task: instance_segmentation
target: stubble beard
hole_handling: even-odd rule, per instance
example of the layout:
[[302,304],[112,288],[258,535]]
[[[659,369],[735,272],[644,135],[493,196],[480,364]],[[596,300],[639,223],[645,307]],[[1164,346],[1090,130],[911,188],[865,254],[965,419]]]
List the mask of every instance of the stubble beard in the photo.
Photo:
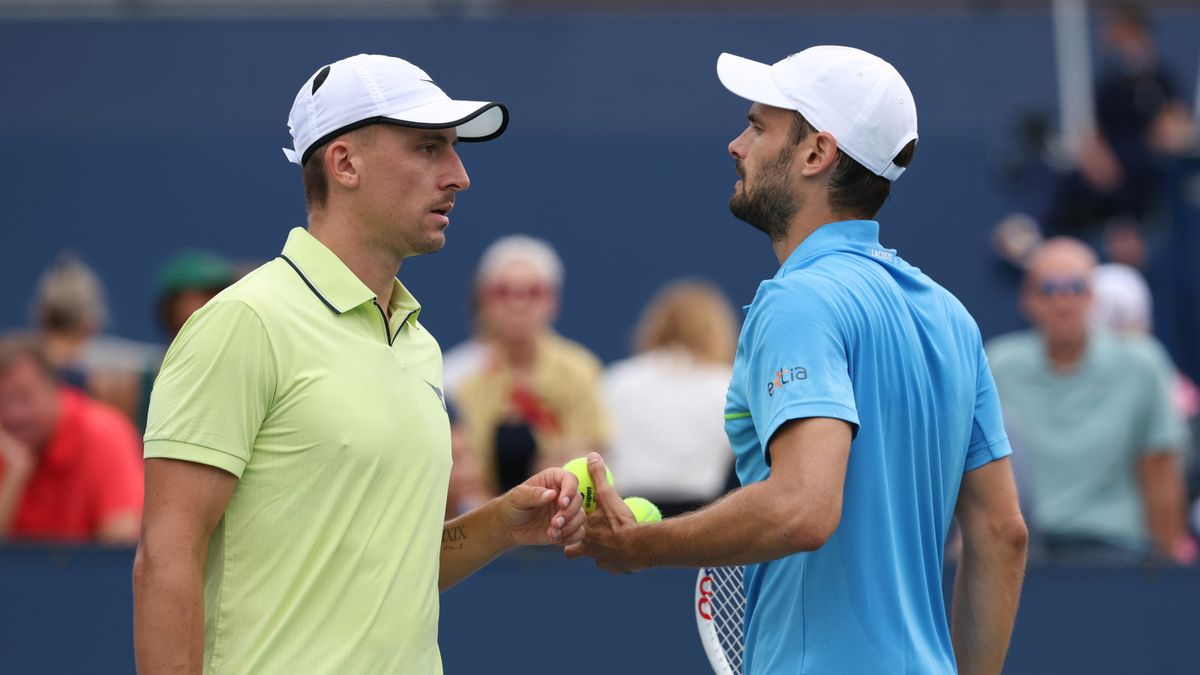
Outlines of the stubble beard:
[[786,238],[791,218],[799,208],[799,201],[788,182],[788,172],[796,147],[788,144],[777,156],[760,167],[758,183],[753,190],[747,190],[744,169],[739,161],[737,165],[738,173],[743,177],[741,189],[736,190],[729,203],[731,214],[766,234],[773,243]]

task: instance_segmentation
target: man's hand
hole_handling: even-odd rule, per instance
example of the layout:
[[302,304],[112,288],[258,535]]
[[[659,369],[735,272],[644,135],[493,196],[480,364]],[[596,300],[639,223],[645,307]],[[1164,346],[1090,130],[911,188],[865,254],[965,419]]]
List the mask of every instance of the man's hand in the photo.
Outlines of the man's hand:
[[36,463],[35,455],[30,448],[6,431],[3,427],[0,427],[0,465],[4,470],[5,476],[12,475],[24,478],[30,475]]
[[560,468],[552,468],[541,471],[501,497],[497,514],[500,523],[506,530],[513,545],[565,545],[577,543],[582,538],[582,530],[586,516],[582,508],[582,499],[575,476]]
[[628,535],[638,524],[632,512],[612,486],[607,482],[605,465],[598,454],[592,453],[588,455],[588,470],[596,490],[597,509],[587,518],[581,543],[566,547],[565,554],[572,559],[584,556],[592,557],[599,568],[615,574],[636,572],[644,567],[638,560]]
[[36,459],[32,451],[24,444],[0,427],[0,542],[9,536],[11,524],[16,513],[18,504],[36,464]]

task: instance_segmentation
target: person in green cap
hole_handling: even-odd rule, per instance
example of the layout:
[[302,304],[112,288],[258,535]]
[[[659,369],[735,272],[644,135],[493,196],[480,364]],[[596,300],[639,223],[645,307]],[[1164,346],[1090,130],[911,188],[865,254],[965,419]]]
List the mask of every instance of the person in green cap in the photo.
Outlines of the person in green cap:
[[161,270],[156,283],[156,298],[157,318],[169,342],[174,339],[190,316],[221,291],[233,283],[238,277],[235,265],[227,259],[217,254],[201,250],[185,249],[170,257]]
[[[155,287],[155,299],[156,318],[168,344],[174,340],[190,316],[240,277],[233,262],[215,253],[194,249],[184,249],[169,257],[158,274]],[[161,364],[143,371],[138,383],[138,394],[133,421],[141,432],[145,432],[151,392]]]

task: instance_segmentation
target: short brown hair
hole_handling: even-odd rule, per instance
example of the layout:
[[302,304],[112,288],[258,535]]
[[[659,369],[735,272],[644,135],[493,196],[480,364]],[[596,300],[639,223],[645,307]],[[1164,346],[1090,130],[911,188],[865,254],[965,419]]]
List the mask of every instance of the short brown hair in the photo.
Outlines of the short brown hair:
[[302,165],[302,181],[306,204],[309,210],[324,207],[328,194],[328,181],[323,160],[324,156],[325,143],[310,154],[309,159]]
[[737,324],[733,310],[724,295],[716,286],[702,281],[685,280],[672,283],[659,291],[647,306],[637,327],[635,344],[638,353],[666,347],[677,346],[685,349],[700,361],[728,365],[733,361],[737,337]]
[[31,359],[48,379],[57,380],[58,376],[48,357],[40,341],[25,332],[9,332],[0,335],[0,373],[4,372],[24,359]]
[[[882,207],[890,195],[891,181],[872,172],[839,148],[837,162],[829,184],[829,205],[835,213],[862,218],[873,218]],[[798,143],[817,131],[801,114],[797,113],[793,119],[792,130],[793,142]],[[893,159],[893,163],[900,167],[907,167],[911,162],[915,153],[916,139],[907,144]]]

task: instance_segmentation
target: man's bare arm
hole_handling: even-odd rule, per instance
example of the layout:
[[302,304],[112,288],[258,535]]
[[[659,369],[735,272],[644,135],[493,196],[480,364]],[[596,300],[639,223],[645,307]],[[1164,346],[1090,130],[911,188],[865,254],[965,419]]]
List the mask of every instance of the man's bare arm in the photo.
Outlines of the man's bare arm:
[[962,481],[956,512],[962,533],[962,554],[955,581],[951,618],[953,645],[960,672],[964,675],[999,674],[1007,652],[1015,619],[1025,567],[1028,533],[1020,511],[1010,460],[1002,459],[966,473]]
[[515,546],[530,545],[563,545],[577,542],[582,535],[582,528],[585,518],[577,480],[574,475],[560,468],[550,468],[540,472],[513,489],[466,514],[445,523],[443,530],[439,574],[439,590],[444,591],[477,571],[502,552]]
[[1155,548],[1164,556],[1174,559],[1176,548],[1180,543],[1185,531],[1185,494],[1184,481],[1177,456],[1169,451],[1144,455],[1138,462],[1139,479],[1147,526]]
[[598,457],[589,462],[600,505],[585,526],[584,543],[567,548],[569,557],[590,556],[601,568],[615,572],[629,572],[648,567],[673,566],[734,565],[759,562],[820,548],[840,524],[845,475],[852,437],[852,427],[844,421],[827,418],[810,418],[790,421],[779,429],[768,444],[773,467],[767,480],[739,490],[702,510],[655,524],[636,526],[632,515],[615,491],[602,479],[604,468]]
[[16,516],[16,511],[28,481],[33,473],[36,460],[30,450],[0,427],[0,541],[8,538],[12,522]]
[[144,675],[177,674],[198,675],[203,670],[204,626],[203,574],[209,540],[224,511],[237,482],[236,476],[217,468],[195,463],[166,459],[147,459],[145,467],[145,501],[141,535],[133,571],[135,651],[138,672]]

